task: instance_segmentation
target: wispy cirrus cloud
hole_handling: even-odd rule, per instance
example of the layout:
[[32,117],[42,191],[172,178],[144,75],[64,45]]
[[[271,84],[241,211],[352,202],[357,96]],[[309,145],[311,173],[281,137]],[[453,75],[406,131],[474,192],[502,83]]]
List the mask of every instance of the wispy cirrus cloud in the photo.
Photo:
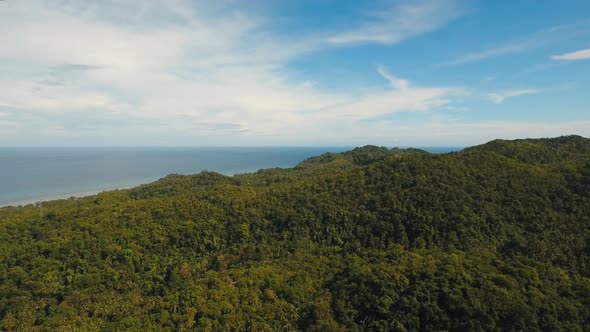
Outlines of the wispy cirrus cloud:
[[535,32],[525,37],[508,42],[500,44],[474,52],[462,55],[455,58],[442,64],[444,66],[448,66],[464,64],[501,56],[522,53],[559,40],[565,35],[570,34],[578,28],[576,25],[566,25],[562,26],[557,26]]
[[465,11],[458,1],[450,0],[429,1],[419,0],[417,1],[399,2],[395,2],[387,8],[371,12],[369,16],[368,22],[352,29],[335,33],[325,39],[328,43],[337,45],[358,44],[365,43],[394,44],[411,37],[438,29],[453,20],[465,14]]
[[551,56],[551,59],[561,61],[572,61],[579,60],[590,59],[590,49],[582,49],[584,50],[580,50],[563,54]]
[[463,55],[444,64],[445,65],[456,65],[479,61],[489,58],[506,55],[513,54],[525,51],[531,47],[535,43],[529,42],[522,43],[517,41],[516,43],[503,45],[497,47],[491,48],[476,52]]
[[528,88],[530,89],[517,89],[500,92],[496,93],[492,93],[488,94],[489,99],[495,104],[499,104],[503,103],[506,99],[512,98],[520,96],[527,95],[537,94],[541,92],[541,90],[537,89],[532,89]]

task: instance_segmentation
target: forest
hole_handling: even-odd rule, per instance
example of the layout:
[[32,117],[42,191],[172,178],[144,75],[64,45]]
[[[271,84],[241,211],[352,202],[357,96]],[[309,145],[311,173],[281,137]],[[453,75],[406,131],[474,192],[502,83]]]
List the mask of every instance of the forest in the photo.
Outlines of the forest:
[[131,189],[111,191],[92,196],[0,209],[0,331],[528,331],[590,331],[590,140],[576,135],[542,139],[496,140],[458,152],[432,154],[421,150],[365,146],[342,153],[329,153],[309,159],[290,169],[266,169],[253,173],[228,176],[206,171],[195,175],[169,175],[157,181]]

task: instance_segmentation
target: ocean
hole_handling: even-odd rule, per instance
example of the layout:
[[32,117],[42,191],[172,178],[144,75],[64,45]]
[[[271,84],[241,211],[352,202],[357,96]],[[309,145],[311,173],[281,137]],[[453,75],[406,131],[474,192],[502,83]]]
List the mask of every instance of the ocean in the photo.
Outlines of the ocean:
[[[263,168],[284,167],[292,167],[307,158],[327,152],[341,152],[351,149],[344,147],[192,147],[165,148],[147,147],[106,148],[101,147],[85,148],[18,148],[0,148],[0,206],[21,205],[47,200],[89,195],[107,190],[127,188],[154,181],[169,174],[192,174],[207,170],[229,175],[256,171]],[[420,147],[432,153],[442,153],[461,150],[461,147]]]

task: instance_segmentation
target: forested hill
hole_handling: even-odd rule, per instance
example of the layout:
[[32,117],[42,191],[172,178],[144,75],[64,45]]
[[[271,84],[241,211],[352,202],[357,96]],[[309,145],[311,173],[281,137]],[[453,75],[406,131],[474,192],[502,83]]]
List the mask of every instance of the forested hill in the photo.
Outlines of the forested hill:
[[532,139],[523,139],[510,141],[504,140],[495,140],[482,145],[466,149],[468,151],[474,150],[477,151],[489,151],[494,152],[529,163],[541,164],[552,163],[557,163],[567,161],[574,161],[590,154],[590,147],[589,140],[580,136],[573,135],[571,136],[564,136],[556,138]]
[[0,208],[0,330],[15,331],[39,330],[170,331],[182,330],[325,331],[359,330],[390,331],[590,331],[590,139],[574,136],[548,139],[494,141],[456,153],[432,154],[419,150],[390,149],[369,146],[338,154],[327,154],[306,160],[292,169],[271,169],[229,177],[208,171],[192,176],[171,175],[148,185],[77,199],[48,202],[39,207]]

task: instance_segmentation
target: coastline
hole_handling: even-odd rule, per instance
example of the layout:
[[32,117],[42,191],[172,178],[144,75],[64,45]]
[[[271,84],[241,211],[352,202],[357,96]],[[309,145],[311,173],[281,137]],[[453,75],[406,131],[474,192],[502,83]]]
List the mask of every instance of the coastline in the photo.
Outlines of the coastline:
[[117,187],[96,190],[58,194],[53,195],[21,200],[17,201],[4,203],[0,203],[0,209],[11,207],[22,207],[33,204],[39,203],[43,203],[51,201],[68,199],[73,197],[76,198],[82,198],[95,195],[106,192],[117,190],[125,190],[134,188],[142,184],[136,184],[138,185],[133,185]]
[[[103,189],[71,192],[38,197],[9,202],[4,203],[0,202],[0,209],[12,207],[22,207],[33,204],[47,202],[57,200],[62,200],[72,198],[82,198],[99,194],[105,192],[117,190],[125,190],[133,188],[156,181],[161,177],[158,178],[130,185],[126,185],[110,187]],[[227,172],[218,172],[229,177],[239,174],[243,174],[257,171],[253,169],[247,169],[243,170],[234,170]]]
[[[57,179],[44,184],[38,191],[33,185],[29,190],[0,195],[0,208],[25,206],[41,202],[67,199],[72,197],[81,198],[109,191],[129,189],[158,180],[164,174],[197,174],[205,170],[211,170],[227,176],[255,172],[260,169],[275,168],[291,168],[303,160],[327,152],[337,152],[341,149],[315,148],[303,148],[294,155],[292,150],[272,149],[262,154],[256,148],[252,152],[257,153],[256,162],[244,157],[253,150],[225,151],[221,154],[209,152],[209,155],[201,156],[202,151],[198,150],[188,153],[174,153],[163,158],[159,150],[154,153],[139,156],[115,150],[117,159],[110,155],[99,154],[88,157],[84,152],[64,148],[57,153],[53,149],[37,151],[30,156],[26,153],[6,159],[13,162],[6,165],[0,177],[0,181],[8,188],[17,188],[21,182],[42,183],[49,179]],[[49,188],[61,188],[60,183],[93,178],[101,178],[97,185],[92,181],[54,194]],[[463,147],[416,147],[435,154],[460,151]],[[34,167],[36,161],[40,165],[48,164],[56,166],[47,170],[43,167]],[[24,165],[28,167],[23,172],[22,165],[16,161],[31,158]],[[63,162],[71,160],[74,166],[64,167]],[[145,168],[144,164],[157,165],[153,169]],[[100,159],[100,168],[95,167],[96,161]],[[27,194],[36,191],[37,196]],[[137,170],[146,170],[139,175]],[[167,162],[158,164],[163,159]]]
[[[0,209],[12,207],[22,207],[33,204],[47,202],[51,201],[68,199],[73,197],[76,198],[82,198],[95,195],[106,192],[117,190],[125,190],[133,188],[156,181],[161,177],[158,178],[130,185],[126,185],[110,187],[104,189],[100,189],[84,191],[79,191],[38,197],[3,203],[0,202]],[[219,172],[219,173],[230,177],[238,174],[243,174],[257,171],[253,169],[247,169],[245,170],[233,170],[229,172]]]

